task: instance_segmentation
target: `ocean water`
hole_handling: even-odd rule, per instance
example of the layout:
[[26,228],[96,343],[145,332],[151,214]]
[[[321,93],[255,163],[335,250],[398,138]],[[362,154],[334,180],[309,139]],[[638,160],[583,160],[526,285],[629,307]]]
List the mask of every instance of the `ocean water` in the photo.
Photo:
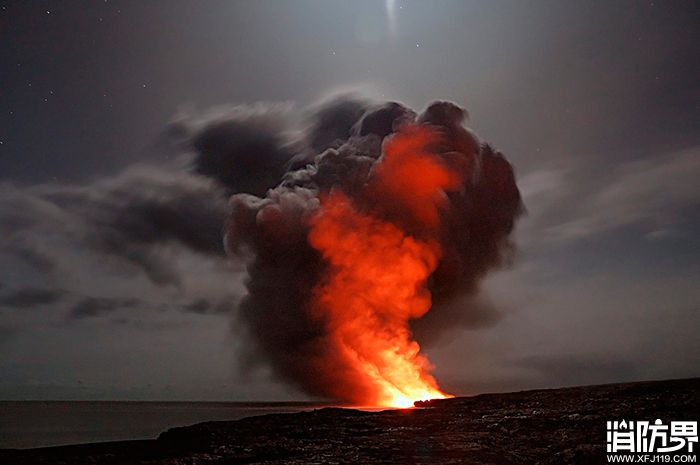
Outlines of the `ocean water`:
[[324,407],[320,404],[292,402],[276,403],[244,402],[147,402],[93,401],[0,401],[0,448],[29,448],[82,443],[155,438],[162,432],[171,427],[184,426],[207,421],[240,419],[248,416],[287,412],[295,412]]

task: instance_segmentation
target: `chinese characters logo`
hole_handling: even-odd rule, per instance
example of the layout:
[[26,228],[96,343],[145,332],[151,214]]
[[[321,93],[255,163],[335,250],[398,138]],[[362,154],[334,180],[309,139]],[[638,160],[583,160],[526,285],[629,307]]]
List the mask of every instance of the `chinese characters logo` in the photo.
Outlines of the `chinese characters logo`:
[[656,453],[662,453],[686,451],[692,453],[694,449],[694,444],[698,442],[698,434],[697,421],[671,421],[669,426],[658,419],[652,423],[648,421],[607,421],[607,452]]

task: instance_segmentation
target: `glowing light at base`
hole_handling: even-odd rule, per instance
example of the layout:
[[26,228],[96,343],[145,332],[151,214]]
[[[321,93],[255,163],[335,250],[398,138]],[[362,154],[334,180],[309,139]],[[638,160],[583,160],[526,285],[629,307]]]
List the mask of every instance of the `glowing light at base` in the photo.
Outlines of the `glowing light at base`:
[[355,399],[359,404],[403,408],[412,407],[414,401],[450,397],[440,389],[436,380],[430,373],[432,368],[426,356],[420,353],[420,345],[412,339],[409,322],[424,315],[431,308],[431,295],[427,288],[427,280],[436,267],[442,253],[439,241],[439,210],[446,191],[459,185],[461,177],[442,162],[438,155],[430,153],[427,148],[438,136],[426,128],[408,130],[393,137],[385,147],[384,157],[378,164],[366,189],[368,196],[381,191],[382,196],[394,199],[393,205],[401,215],[394,221],[390,212],[372,209],[371,202],[363,208],[340,191],[334,191],[321,200],[321,206],[310,221],[309,243],[322,254],[327,266],[321,281],[314,289],[311,308],[314,317],[325,326],[328,352],[320,363],[329,363],[356,388]]

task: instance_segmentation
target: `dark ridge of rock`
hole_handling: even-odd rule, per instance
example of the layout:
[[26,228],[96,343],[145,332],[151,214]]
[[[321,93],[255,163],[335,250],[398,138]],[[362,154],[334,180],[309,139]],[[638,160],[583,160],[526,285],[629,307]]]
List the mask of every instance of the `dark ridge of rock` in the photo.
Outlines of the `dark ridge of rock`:
[[191,464],[394,464],[516,464],[521,465],[605,464],[606,420],[698,420],[700,415],[700,378],[694,379],[617,384],[482,395],[424,402],[415,409],[368,412],[349,409],[326,408],[309,412],[266,415],[225,422],[210,422],[167,430],[156,440],[114,442],[23,450],[0,450],[0,463],[5,465],[26,464],[139,464],[162,465]]

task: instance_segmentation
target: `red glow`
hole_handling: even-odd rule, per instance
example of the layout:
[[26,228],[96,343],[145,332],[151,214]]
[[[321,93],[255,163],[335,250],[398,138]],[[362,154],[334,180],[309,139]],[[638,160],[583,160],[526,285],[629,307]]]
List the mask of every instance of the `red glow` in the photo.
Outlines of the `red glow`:
[[[435,235],[439,225],[439,207],[445,198],[444,191],[457,188],[461,180],[459,175],[448,168],[438,155],[429,152],[428,148],[439,136],[425,127],[411,127],[397,134],[385,144],[383,159],[379,162],[367,187],[368,195],[379,195],[400,211],[405,221],[393,222],[383,218],[381,211],[363,211],[345,194],[335,191],[323,199],[321,207],[312,218],[309,239],[312,246],[321,252],[329,267],[321,282],[314,290],[312,312],[326,325],[329,351],[333,354],[319,359],[319,363],[330,364],[354,389],[341,395],[359,404],[410,408],[416,400],[450,397],[441,391],[436,380],[430,373],[431,365],[410,333],[409,321],[424,315],[431,308],[431,296],[426,285],[427,279],[435,269],[442,252]],[[406,224],[416,225],[421,237],[404,229]]]

